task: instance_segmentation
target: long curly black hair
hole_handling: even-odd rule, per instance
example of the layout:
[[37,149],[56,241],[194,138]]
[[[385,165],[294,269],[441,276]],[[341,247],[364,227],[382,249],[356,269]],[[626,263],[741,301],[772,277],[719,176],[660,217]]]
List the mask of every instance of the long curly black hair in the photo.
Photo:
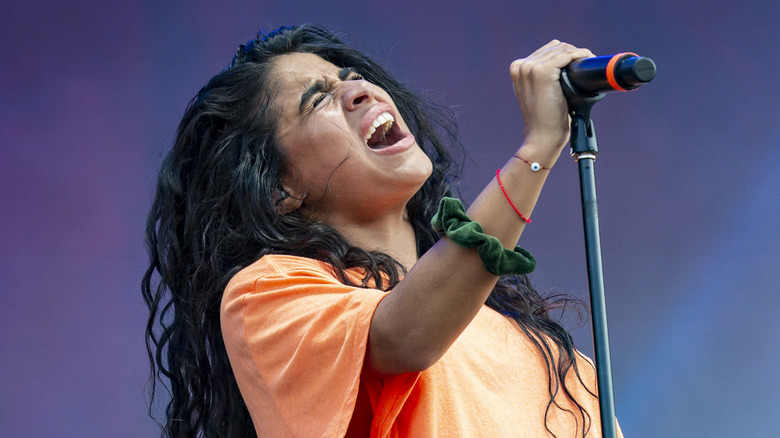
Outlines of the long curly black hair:
[[[279,146],[273,98],[277,89],[270,73],[273,57],[292,52],[313,53],[341,68],[349,67],[390,94],[418,143],[433,163],[433,174],[407,204],[407,212],[416,236],[418,256],[424,254],[441,236],[432,230],[430,221],[442,196],[449,196],[460,169],[448,148],[460,150],[453,116],[448,110],[430,104],[393,78],[383,67],[363,54],[345,45],[334,34],[316,25],[280,28],[240,46],[229,66],[209,81],[190,102],[178,127],[174,144],[162,162],[153,203],[147,222],[146,237],[150,260],[142,282],[142,293],[150,311],[145,335],[151,367],[151,407],[162,384],[170,395],[161,424],[163,437],[253,437],[255,430],[232,371],[220,328],[220,306],[224,288],[235,273],[267,254],[285,254],[319,259],[332,265],[340,281],[353,285],[344,270],[360,267],[368,274],[359,287],[372,283],[385,290],[392,289],[404,275],[404,268],[389,255],[356,248],[334,229],[321,222],[307,220],[296,213],[278,214],[273,201],[278,199],[287,162]],[[568,305],[572,299],[558,296],[545,298],[534,290],[526,276],[501,278],[485,304],[516,321],[543,354],[548,366],[550,399],[547,410],[554,404],[555,395],[561,391],[573,398],[563,382],[571,369],[579,376],[571,336],[550,317],[550,310]],[[590,415],[575,400],[585,431],[590,427]]]

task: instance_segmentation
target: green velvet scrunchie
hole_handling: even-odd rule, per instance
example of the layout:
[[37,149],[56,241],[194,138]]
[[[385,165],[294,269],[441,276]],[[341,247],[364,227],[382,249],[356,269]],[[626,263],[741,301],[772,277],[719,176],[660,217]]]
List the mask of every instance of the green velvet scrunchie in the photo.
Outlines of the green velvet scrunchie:
[[464,206],[459,199],[445,197],[440,200],[438,211],[431,222],[435,231],[445,233],[447,237],[458,245],[467,248],[477,247],[479,255],[485,269],[494,275],[500,276],[518,274],[527,274],[533,272],[536,266],[536,261],[529,252],[517,245],[514,250],[505,249],[498,238],[485,234],[480,224],[472,220],[466,215]]

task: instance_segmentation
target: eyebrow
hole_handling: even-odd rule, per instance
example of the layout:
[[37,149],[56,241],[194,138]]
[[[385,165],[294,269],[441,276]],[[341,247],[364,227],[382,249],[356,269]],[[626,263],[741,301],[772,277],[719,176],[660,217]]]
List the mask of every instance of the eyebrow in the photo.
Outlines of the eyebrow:
[[[302,94],[299,106],[299,113],[302,113],[306,104],[313,95],[324,90],[328,89],[329,84],[322,80],[318,80]],[[355,72],[355,69],[351,67],[345,67],[340,70],[338,74],[338,78],[342,81],[346,79],[350,74]]]

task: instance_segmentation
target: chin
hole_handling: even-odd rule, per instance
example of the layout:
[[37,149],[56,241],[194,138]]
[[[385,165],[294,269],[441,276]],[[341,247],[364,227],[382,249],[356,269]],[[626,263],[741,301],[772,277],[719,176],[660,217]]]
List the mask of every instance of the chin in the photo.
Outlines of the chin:
[[433,168],[431,160],[420,150],[418,149],[422,158],[409,162],[405,167],[404,171],[409,173],[409,179],[417,182],[418,188],[424,184],[432,174]]
[[431,161],[427,160],[424,165],[420,169],[419,178],[416,186],[415,193],[419,191],[422,186],[426,183],[431,176],[433,171],[433,167]]

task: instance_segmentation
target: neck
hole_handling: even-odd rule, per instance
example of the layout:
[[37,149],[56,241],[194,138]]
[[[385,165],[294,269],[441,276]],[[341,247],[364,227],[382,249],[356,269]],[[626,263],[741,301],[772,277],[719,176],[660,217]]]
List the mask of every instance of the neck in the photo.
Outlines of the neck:
[[371,251],[379,251],[390,255],[408,270],[415,264],[418,258],[416,240],[411,223],[403,215],[396,215],[379,217],[369,222],[357,223],[351,222],[333,226],[347,238],[352,245]]

